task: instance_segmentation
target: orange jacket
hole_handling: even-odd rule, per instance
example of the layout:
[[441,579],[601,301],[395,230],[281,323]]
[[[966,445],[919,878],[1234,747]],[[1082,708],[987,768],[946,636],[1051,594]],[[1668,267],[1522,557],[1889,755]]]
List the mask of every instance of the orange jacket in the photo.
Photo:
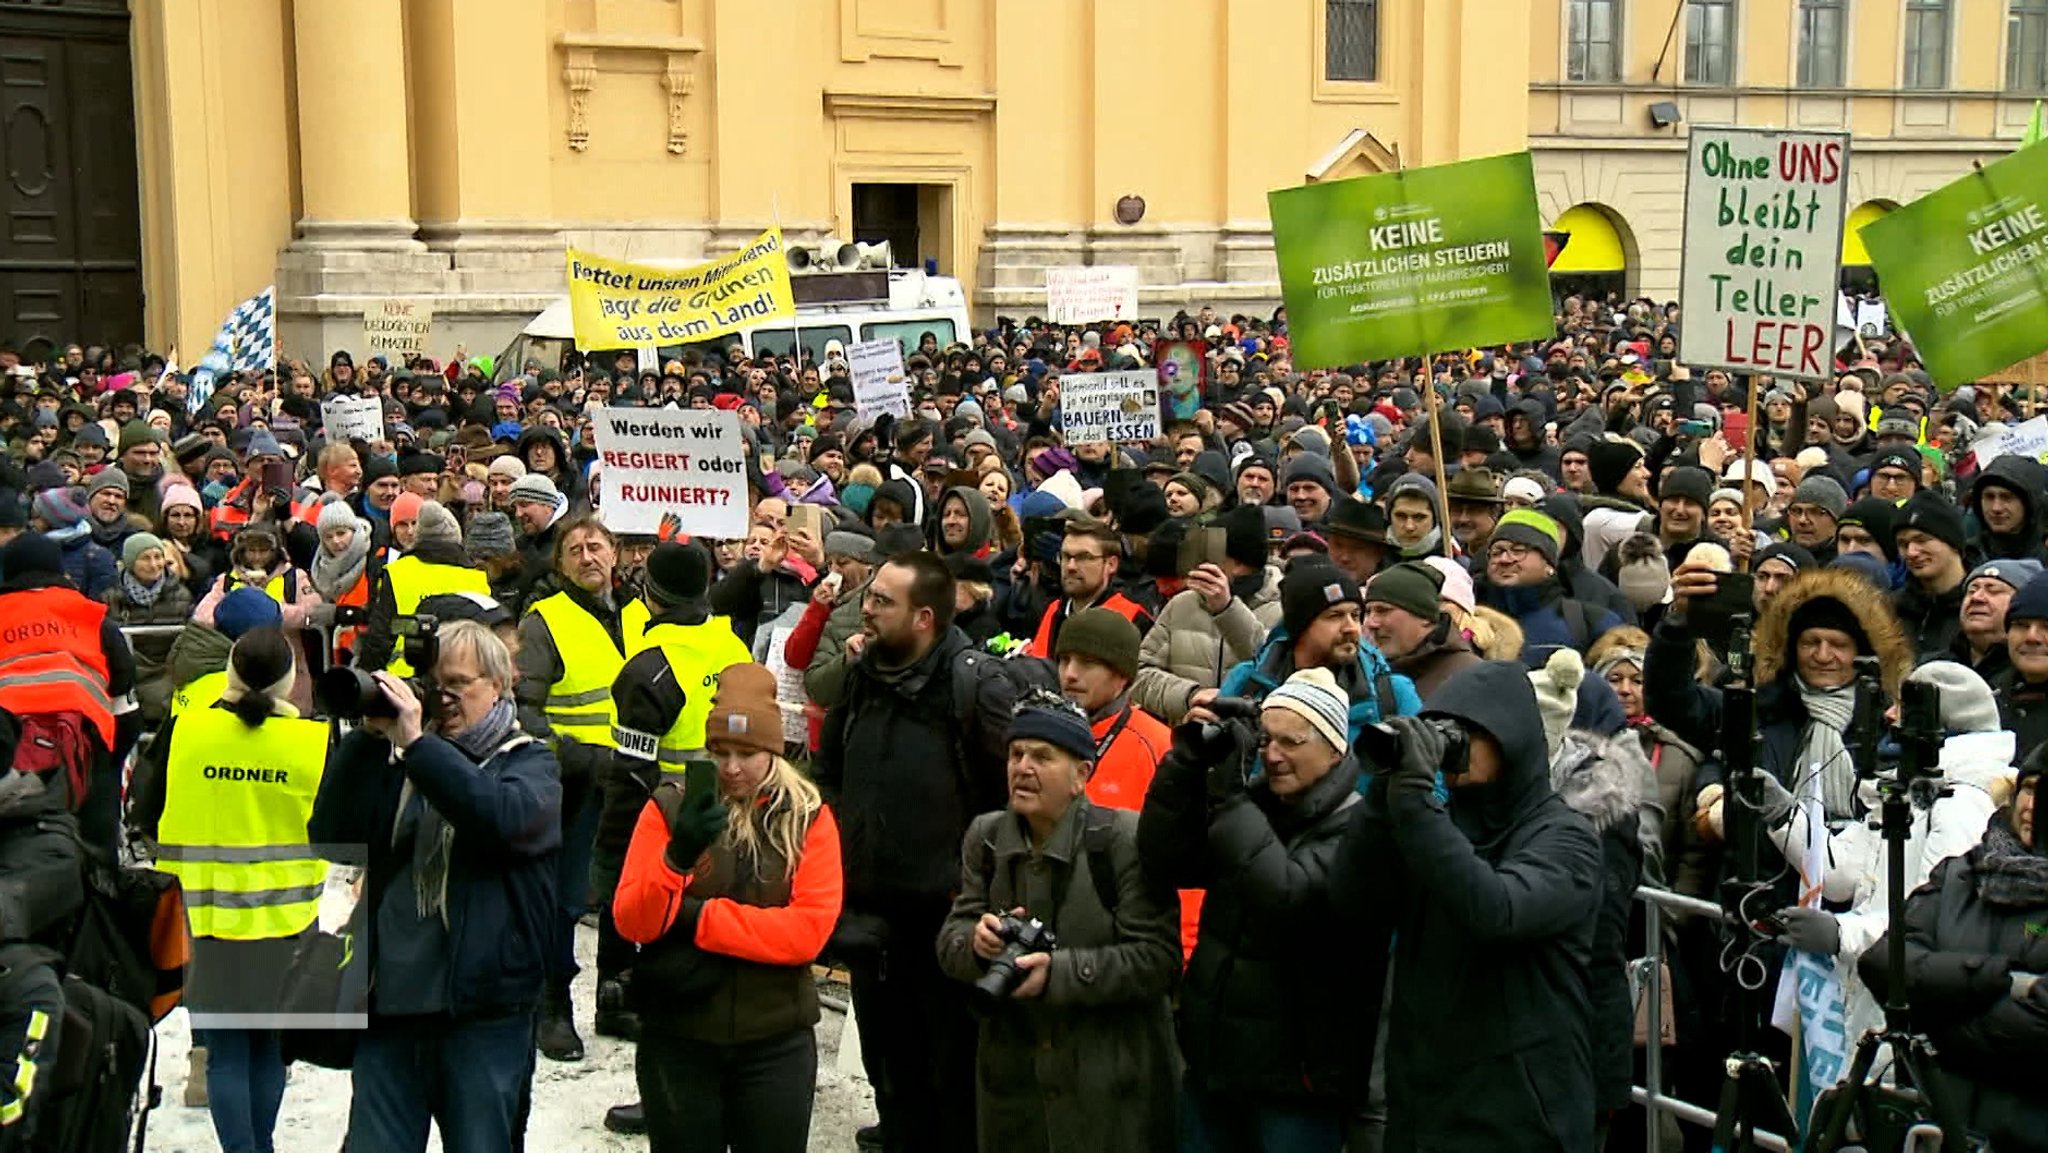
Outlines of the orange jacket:
[[[1099,750],[1097,762],[1085,789],[1090,802],[1105,808],[1137,811],[1141,808],[1158,765],[1171,747],[1171,729],[1158,719],[1127,701],[1122,709],[1094,724],[1092,730]],[[1201,890],[1180,890],[1181,926],[1184,960],[1191,957],[1196,941],[1203,894]]]
[[[1051,660],[1055,654],[1055,634],[1064,620],[1068,598],[1058,598],[1049,605],[1042,616],[1034,638],[1026,651],[1027,655]],[[1142,634],[1152,622],[1150,613],[1141,605],[1120,592],[1111,592],[1095,605],[1083,607],[1102,607],[1118,613],[1134,623]]]
[[116,744],[114,706],[110,691],[108,658],[101,646],[101,630],[107,607],[68,587],[52,586],[10,592],[5,597],[4,627],[0,627],[0,707],[15,714],[69,712],[81,713],[109,750]]
[[[843,893],[839,833],[830,809],[821,807],[810,824],[792,881],[789,904],[775,907],[754,906],[720,896],[705,901],[696,921],[694,943],[699,949],[766,965],[808,965],[819,956],[839,917]],[[666,935],[678,916],[692,876],[674,871],[664,859],[670,838],[667,820],[652,800],[640,812],[613,902],[613,918],[622,937],[647,946]]]

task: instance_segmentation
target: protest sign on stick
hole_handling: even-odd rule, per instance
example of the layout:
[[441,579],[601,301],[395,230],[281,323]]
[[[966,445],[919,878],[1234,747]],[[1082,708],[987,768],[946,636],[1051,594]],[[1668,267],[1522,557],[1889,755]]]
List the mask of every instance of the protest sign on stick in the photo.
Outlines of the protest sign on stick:
[[746,462],[738,415],[729,411],[602,407],[593,414],[600,462],[600,503],[605,524],[616,533],[672,535],[676,532],[719,538],[744,537],[749,517]]
[[1121,443],[1152,440],[1160,435],[1161,419],[1157,373],[1153,370],[1064,375],[1059,381],[1061,424],[1068,444]]
[[673,269],[604,258],[572,248],[566,252],[573,330],[581,349],[618,349],[691,342],[715,338],[758,323],[794,314],[794,302],[780,229],[770,228],[733,254],[711,262]]
[[1046,271],[1047,308],[1049,321],[1056,324],[1079,324],[1107,320],[1128,320],[1135,317],[1138,307],[1138,269],[1134,266],[1104,266],[1049,267]]
[[1525,152],[1273,191],[1268,196],[1294,360],[1299,368],[1322,368],[1415,355],[1417,349],[1447,350],[1543,338],[1554,332],[1546,249],[1535,196],[1531,157]]
[[1861,234],[1882,284],[1894,325],[1911,334],[1916,352],[1937,384],[1953,388],[2005,371],[2048,346],[2048,148],[2029,146],[1971,173],[1863,227]]
[[1681,301],[1685,322],[1681,329],[1679,358],[1695,370],[1717,367],[1740,373],[1764,372],[1783,379],[1824,380],[1831,375],[1836,325],[1842,311],[1838,283],[1849,157],[1847,134],[1700,126],[1691,129],[1686,183]]
[[884,412],[901,419],[907,416],[910,409],[907,377],[904,370],[900,344],[894,337],[879,340],[856,342],[847,349],[847,359],[851,376],[857,414],[870,423]]

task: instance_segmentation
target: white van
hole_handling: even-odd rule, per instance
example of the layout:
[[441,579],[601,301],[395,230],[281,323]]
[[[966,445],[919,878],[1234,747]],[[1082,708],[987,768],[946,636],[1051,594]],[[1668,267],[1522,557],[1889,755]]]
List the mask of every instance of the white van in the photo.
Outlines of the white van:
[[[657,367],[692,347],[718,355],[737,341],[751,355],[788,355],[800,341],[814,363],[824,363],[826,344],[836,341],[843,350],[855,342],[897,338],[907,359],[929,333],[941,349],[957,342],[971,343],[972,331],[962,286],[956,278],[931,275],[915,269],[876,270],[793,274],[792,283],[797,301],[796,315],[715,339],[684,345],[644,346],[632,350],[642,371]],[[557,299],[531,321],[497,360],[497,379],[509,378],[530,358],[555,366],[575,343],[568,297]],[[589,350],[599,364],[609,367],[614,349]]]

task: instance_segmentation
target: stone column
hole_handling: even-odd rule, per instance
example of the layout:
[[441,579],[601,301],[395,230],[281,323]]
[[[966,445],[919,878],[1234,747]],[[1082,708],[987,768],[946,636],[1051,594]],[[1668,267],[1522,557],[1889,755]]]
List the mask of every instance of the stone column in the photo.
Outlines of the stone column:
[[404,31],[400,0],[295,0],[293,10],[299,162],[303,207],[294,248],[419,251],[412,211],[406,91],[395,68],[373,67],[372,62],[395,63],[404,59]]

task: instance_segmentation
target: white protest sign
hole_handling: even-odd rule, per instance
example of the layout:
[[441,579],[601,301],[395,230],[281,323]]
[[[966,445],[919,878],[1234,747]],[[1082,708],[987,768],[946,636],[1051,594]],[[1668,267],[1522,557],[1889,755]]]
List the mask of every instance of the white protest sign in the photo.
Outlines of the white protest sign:
[[2048,463],[2048,417],[2035,417],[1994,436],[1981,439],[1973,445],[1971,450],[1980,469],[2003,455],[2018,455],[2037,462]]
[[375,397],[337,396],[321,401],[322,425],[328,442],[337,444],[356,439],[372,442],[383,439],[383,411],[381,401]]
[[1857,306],[1857,327],[1859,334],[1868,339],[1882,336],[1886,330],[1888,318],[1885,304],[1880,300],[1859,302]]
[[854,343],[846,350],[857,412],[863,420],[871,422],[881,414],[888,413],[900,419],[907,416],[910,410],[908,384],[903,364],[900,343],[892,338]]
[[1156,371],[1140,371],[1066,375],[1059,378],[1061,423],[1068,444],[1115,443],[1152,440],[1160,436],[1161,420]]
[[1848,134],[1696,126],[1690,133],[1685,202],[1681,303],[1685,319],[1678,357],[1695,371],[1713,367],[1806,380],[1823,380],[1831,376],[1839,264],[1849,158]]
[[599,481],[604,524],[617,533],[658,534],[667,520],[675,531],[715,538],[739,538],[746,534],[749,516],[746,464],[738,415],[728,411],[601,407],[594,412],[596,444],[602,466]]
[[1138,269],[1134,266],[1077,266],[1046,269],[1047,310],[1049,322],[1057,324],[1077,324],[1103,320],[1127,320],[1135,317],[1138,309]]
[[426,346],[433,320],[433,309],[430,302],[414,299],[384,299],[371,302],[364,310],[362,328],[364,345],[373,353],[384,353],[405,360],[426,355]]
[[808,722],[804,710],[808,700],[804,684],[804,670],[792,668],[787,659],[786,647],[794,629],[787,627],[773,628],[766,655],[765,665],[775,677],[777,684],[777,701],[783,724],[784,743],[805,744],[808,740]]

